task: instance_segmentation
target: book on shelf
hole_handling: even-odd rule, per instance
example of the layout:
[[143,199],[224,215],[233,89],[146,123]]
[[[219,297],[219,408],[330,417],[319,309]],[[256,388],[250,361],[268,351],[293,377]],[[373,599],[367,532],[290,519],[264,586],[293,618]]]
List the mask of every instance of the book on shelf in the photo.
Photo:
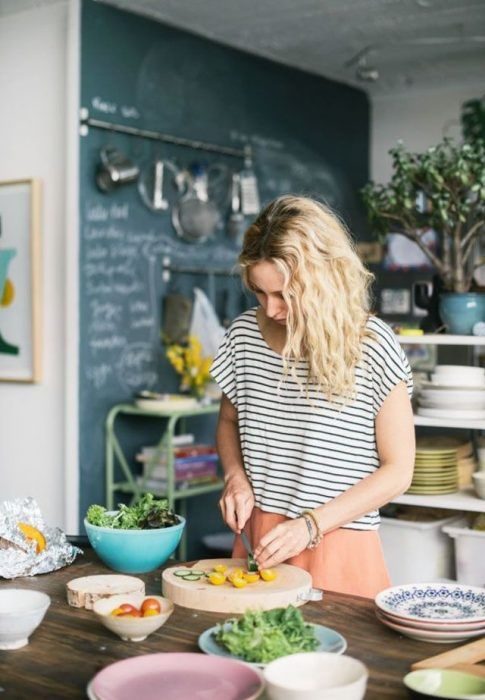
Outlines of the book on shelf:
[[194,443],[195,437],[193,434],[182,434],[178,435],[174,435],[172,438],[172,444],[175,446],[182,446],[191,445]]
[[[201,455],[213,455],[218,454],[215,445],[201,444],[192,444],[194,445],[179,446],[175,446],[173,450],[173,454],[176,459],[180,459],[194,457],[198,457]],[[159,449],[159,457],[160,461],[166,460],[166,449],[162,447],[160,450],[157,446],[145,446],[137,456],[137,461],[146,461],[152,459]]]
[[[175,487],[179,490],[196,486],[214,483],[218,481],[217,475],[208,475],[206,476],[176,481]],[[150,478],[143,482],[143,477],[139,476],[137,480],[138,485],[155,492],[165,493],[168,488],[168,483],[166,479],[158,479]]]
[[[174,462],[174,469],[175,481],[199,476],[212,475],[217,474],[217,468],[218,460],[205,458],[181,464]],[[167,479],[168,468],[166,464],[156,464],[152,466],[148,463],[143,463],[143,474],[151,478]]]

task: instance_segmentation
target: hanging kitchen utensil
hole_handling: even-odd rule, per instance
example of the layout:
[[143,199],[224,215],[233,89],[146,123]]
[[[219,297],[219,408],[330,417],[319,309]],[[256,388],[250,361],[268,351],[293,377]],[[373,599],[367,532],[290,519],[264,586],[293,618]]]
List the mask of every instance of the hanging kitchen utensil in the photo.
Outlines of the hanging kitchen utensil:
[[154,212],[162,212],[167,210],[170,206],[170,202],[166,195],[167,189],[165,185],[167,177],[167,170],[173,177],[172,181],[175,185],[179,171],[175,164],[170,161],[163,160],[158,158],[141,174],[138,185],[140,196],[147,207]]
[[96,173],[96,183],[101,192],[108,193],[116,189],[120,186],[134,182],[138,179],[140,171],[138,166],[129,159],[119,150],[113,146],[109,145],[101,149],[100,154],[101,163],[98,165]]
[[207,170],[202,164],[196,163],[191,167],[191,171],[185,173],[183,178],[179,177],[176,181],[181,191],[185,185],[185,192],[172,209],[172,222],[176,232],[185,242],[196,243],[202,243],[213,236],[220,221],[220,215],[215,203],[209,200],[207,186]]
[[257,179],[253,169],[251,151],[246,148],[245,153],[244,166],[240,173],[241,208],[242,215],[253,215],[259,213],[260,207],[260,202]]
[[239,173],[234,173],[232,176],[231,212],[228,220],[227,229],[227,233],[229,237],[237,247],[241,247],[244,230],[244,216],[241,210],[241,179]]

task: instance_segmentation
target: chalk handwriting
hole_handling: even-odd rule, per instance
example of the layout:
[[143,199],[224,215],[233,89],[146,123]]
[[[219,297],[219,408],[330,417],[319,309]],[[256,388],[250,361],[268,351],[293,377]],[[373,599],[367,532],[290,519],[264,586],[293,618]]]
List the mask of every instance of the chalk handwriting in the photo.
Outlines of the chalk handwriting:
[[152,387],[158,379],[156,350],[151,343],[138,342],[127,345],[123,352],[117,365],[117,376],[121,385],[130,391],[144,387]]
[[102,112],[106,114],[115,114],[117,111],[117,104],[114,102],[110,102],[98,96],[92,97],[91,103],[94,109],[98,111]]
[[140,119],[140,114],[136,107],[132,106],[122,105],[120,109],[122,116],[126,118],[136,119]]
[[111,219],[120,220],[124,220],[128,219],[129,215],[129,207],[128,203],[122,205],[112,204],[110,208],[109,213]]
[[91,205],[89,203],[86,208],[86,220],[89,222],[103,222],[108,220],[109,216],[109,210],[105,207],[100,204]]
[[104,338],[91,338],[89,341],[89,345],[94,353],[105,350],[109,351],[125,347],[127,343],[127,341],[125,337],[118,335],[114,335]]
[[103,388],[107,382],[108,379],[113,372],[113,368],[109,365],[105,363],[104,363],[90,367],[86,370],[86,376],[89,381],[93,384],[96,390]]

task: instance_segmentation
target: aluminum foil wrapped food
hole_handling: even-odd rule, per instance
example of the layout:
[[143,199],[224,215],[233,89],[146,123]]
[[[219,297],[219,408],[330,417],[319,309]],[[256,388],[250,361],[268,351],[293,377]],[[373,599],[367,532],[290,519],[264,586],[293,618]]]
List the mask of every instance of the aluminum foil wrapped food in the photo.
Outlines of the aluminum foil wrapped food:
[[0,502],[0,577],[10,579],[22,576],[31,576],[51,572],[72,563],[77,555],[83,551],[68,542],[65,534],[58,528],[48,527],[44,521],[40,508],[36,501],[31,496],[22,499]]

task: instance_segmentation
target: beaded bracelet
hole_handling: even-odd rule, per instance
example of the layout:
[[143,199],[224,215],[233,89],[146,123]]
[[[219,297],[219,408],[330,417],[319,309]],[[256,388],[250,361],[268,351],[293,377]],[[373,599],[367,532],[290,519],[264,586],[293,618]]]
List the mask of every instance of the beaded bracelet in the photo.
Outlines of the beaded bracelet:
[[307,516],[306,517],[310,518],[315,528],[316,533],[311,542],[308,548],[312,549],[316,547],[321,542],[323,538],[323,534],[319,527],[318,522],[313,511],[303,511],[303,517]]
[[313,539],[313,534],[312,521],[307,515],[303,514],[301,516],[304,520],[308,529],[309,539],[308,543],[307,548],[311,548],[312,547]]

